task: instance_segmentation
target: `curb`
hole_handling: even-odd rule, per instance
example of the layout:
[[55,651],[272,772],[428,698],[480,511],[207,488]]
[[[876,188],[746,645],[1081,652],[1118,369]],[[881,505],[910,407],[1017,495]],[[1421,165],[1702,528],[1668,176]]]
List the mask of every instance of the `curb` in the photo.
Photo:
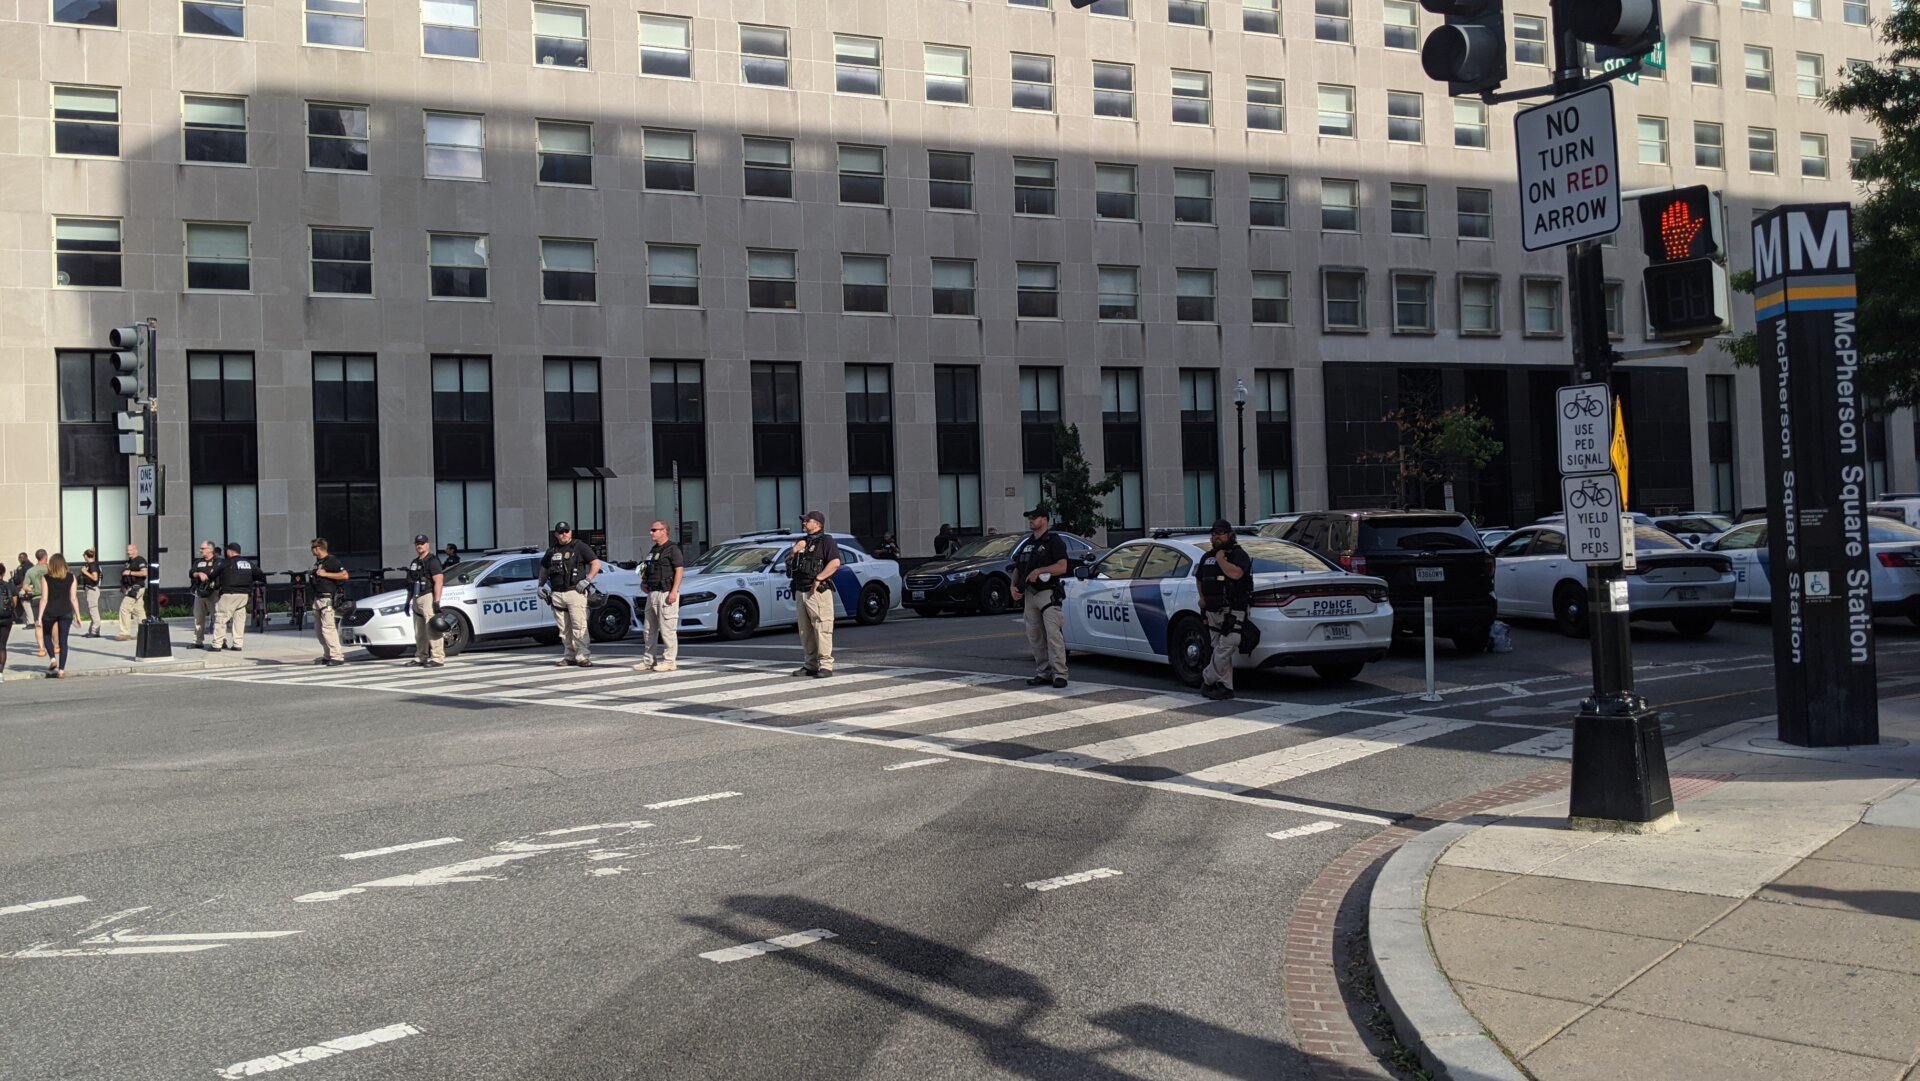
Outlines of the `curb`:
[[1472,831],[1497,820],[1496,816],[1480,815],[1435,827],[1406,842],[1389,859],[1376,880],[1369,901],[1369,952],[1377,974],[1376,989],[1380,1001],[1430,1074],[1445,1081],[1528,1081],[1526,1077],[1465,1007],[1431,951],[1424,920],[1424,900],[1429,873],[1445,851]]

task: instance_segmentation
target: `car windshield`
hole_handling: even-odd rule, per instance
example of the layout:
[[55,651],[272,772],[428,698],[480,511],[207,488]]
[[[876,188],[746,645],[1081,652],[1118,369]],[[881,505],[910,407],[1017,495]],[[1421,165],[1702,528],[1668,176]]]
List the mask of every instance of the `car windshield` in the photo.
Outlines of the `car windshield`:
[[1478,535],[1460,515],[1426,515],[1386,517],[1362,521],[1360,547],[1362,551],[1399,550],[1470,550],[1484,547]]
[[470,584],[499,564],[499,560],[473,559],[464,559],[445,575],[444,584],[448,586]]
[[759,571],[774,561],[777,549],[762,547],[742,547],[722,552],[706,563],[703,569],[708,573],[738,573]]
[[1869,539],[1871,544],[1920,542],[1920,528],[1878,516],[1869,518]]
[[952,557],[957,559],[1000,558],[1008,556],[1019,541],[1029,536],[1029,532],[1017,534],[1003,534],[978,538],[963,545],[954,551]]
[[1294,544],[1267,537],[1241,538],[1240,544],[1249,556],[1253,573],[1296,572],[1318,572],[1337,568],[1318,554]]
[[1635,530],[1635,549],[1640,552],[1657,551],[1692,551],[1691,547],[1664,530],[1652,526],[1638,525]]
[[1734,524],[1731,519],[1721,516],[1716,515],[1712,516],[1698,516],[1697,520],[1703,527],[1714,532],[1721,532],[1733,528]]

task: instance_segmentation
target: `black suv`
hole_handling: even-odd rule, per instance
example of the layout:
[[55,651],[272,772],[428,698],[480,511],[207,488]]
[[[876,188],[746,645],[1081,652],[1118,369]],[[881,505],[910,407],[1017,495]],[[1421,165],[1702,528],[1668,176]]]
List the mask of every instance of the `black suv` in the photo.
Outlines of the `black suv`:
[[[933,616],[944,610],[970,610],[989,613],[1004,612],[1010,604],[1011,569],[1017,546],[1032,535],[1026,531],[982,537],[968,541],[951,555],[921,564],[903,577],[904,604],[921,616]],[[1098,557],[1099,551],[1081,537],[1065,532],[1056,534],[1066,543],[1069,576],[1074,567]]]
[[1324,554],[1349,571],[1386,579],[1397,633],[1422,634],[1425,596],[1434,597],[1435,636],[1448,638],[1463,652],[1479,652],[1487,649],[1489,630],[1495,619],[1494,562],[1471,523],[1460,513],[1434,510],[1361,510],[1305,513],[1288,528],[1285,539]]

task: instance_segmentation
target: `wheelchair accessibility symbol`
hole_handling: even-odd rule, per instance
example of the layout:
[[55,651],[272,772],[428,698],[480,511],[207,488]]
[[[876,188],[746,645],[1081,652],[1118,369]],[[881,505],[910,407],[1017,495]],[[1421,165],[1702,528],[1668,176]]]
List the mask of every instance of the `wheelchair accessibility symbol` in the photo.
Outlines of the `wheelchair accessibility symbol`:
[[1810,571],[1805,575],[1804,588],[1805,596],[1809,598],[1825,598],[1831,596],[1830,571]]

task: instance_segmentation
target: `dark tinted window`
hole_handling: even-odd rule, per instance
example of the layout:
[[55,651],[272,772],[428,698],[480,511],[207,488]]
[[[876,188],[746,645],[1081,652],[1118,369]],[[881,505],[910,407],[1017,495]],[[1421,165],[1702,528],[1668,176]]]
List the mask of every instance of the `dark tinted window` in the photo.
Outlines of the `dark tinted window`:
[[1458,550],[1483,548],[1478,535],[1461,515],[1427,515],[1383,517],[1362,520],[1358,549],[1364,551],[1407,550]]
[[1111,552],[1097,565],[1092,573],[1092,577],[1104,579],[1129,579],[1133,577],[1138,566],[1150,546],[1143,544],[1123,546]]
[[1497,557],[1516,556],[1530,554],[1530,548],[1535,535],[1531,533],[1520,533],[1510,536],[1500,543],[1495,552]]
[[1248,553],[1254,573],[1293,572],[1317,572],[1338,568],[1320,556],[1297,545],[1265,537],[1241,539],[1241,547]]
[[1880,517],[1869,517],[1869,542],[1873,544],[1890,543],[1920,542],[1920,528]]
[[1155,545],[1139,571],[1139,577],[1153,579],[1184,577],[1192,565],[1192,560],[1187,556],[1168,547]]
[[1554,531],[1542,531],[1534,535],[1535,539],[1529,554],[1539,556],[1558,556],[1566,554],[1565,538],[1562,534]]
[[1635,544],[1637,552],[1662,551],[1692,551],[1691,547],[1665,531],[1652,526],[1638,525],[1635,530]]
[[1734,530],[1722,537],[1712,545],[1712,549],[1717,551],[1750,549],[1762,547],[1766,544],[1766,523],[1756,523],[1748,527]]

